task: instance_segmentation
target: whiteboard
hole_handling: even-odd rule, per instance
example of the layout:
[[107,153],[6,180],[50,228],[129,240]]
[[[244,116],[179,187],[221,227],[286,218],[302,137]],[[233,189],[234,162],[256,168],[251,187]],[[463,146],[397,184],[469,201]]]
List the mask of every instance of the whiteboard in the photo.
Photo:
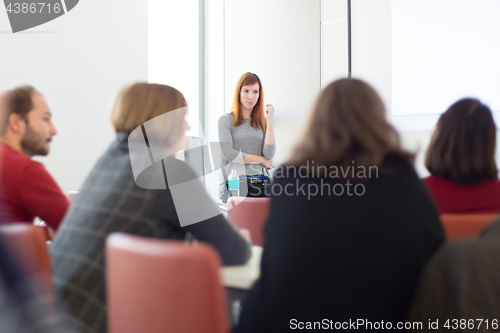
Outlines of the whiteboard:
[[500,111],[500,45],[499,41],[500,25],[498,18],[500,11],[500,1],[494,0],[407,0],[403,1],[392,1],[392,116],[394,124],[401,130],[431,130],[439,117],[453,102],[465,97],[477,98],[490,106],[493,111]]

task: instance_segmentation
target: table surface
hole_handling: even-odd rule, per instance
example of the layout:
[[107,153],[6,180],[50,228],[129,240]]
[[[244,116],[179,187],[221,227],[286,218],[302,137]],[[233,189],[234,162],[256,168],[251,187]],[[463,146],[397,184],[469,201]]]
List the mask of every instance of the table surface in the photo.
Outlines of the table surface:
[[222,284],[226,287],[239,289],[246,290],[250,289],[254,283],[260,276],[260,266],[263,248],[259,246],[252,246],[251,249],[252,253],[251,257],[248,262],[244,265],[234,266],[227,266],[221,268],[221,272]]

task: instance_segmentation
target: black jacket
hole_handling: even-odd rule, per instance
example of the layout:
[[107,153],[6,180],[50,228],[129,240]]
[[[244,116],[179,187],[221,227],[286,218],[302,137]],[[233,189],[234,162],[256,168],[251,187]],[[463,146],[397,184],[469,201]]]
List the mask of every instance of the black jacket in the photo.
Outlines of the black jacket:
[[[314,321],[335,327],[335,322],[351,322],[359,319],[372,322],[391,321],[394,328],[397,322],[406,320],[419,275],[425,263],[444,241],[444,235],[436,208],[429,194],[411,166],[407,162],[395,157],[387,157],[376,175],[374,168],[370,179],[345,181],[338,178],[301,178],[300,174],[294,175],[288,167],[281,167],[275,173],[269,218],[265,230],[265,242],[261,268],[261,277],[249,292],[243,302],[239,326],[235,332],[288,332]],[[338,194],[344,191],[342,195],[327,194],[328,186]],[[358,326],[359,330],[370,330],[370,326]]]

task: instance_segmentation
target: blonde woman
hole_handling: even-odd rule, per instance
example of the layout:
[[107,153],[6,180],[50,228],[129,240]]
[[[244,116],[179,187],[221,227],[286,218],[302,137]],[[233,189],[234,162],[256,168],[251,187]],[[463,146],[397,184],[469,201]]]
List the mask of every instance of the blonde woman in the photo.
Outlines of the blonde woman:
[[[198,240],[210,243],[218,250],[225,264],[243,264],[250,257],[249,243],[219,214],[198,223],[183,226],[178,206],[173,204],[174,190],[171,178],[165,179],[164,174],[178,173],[185,181],[197,178],[186,164],[171,157],[151,163],[150,154],[155,158],[173,154],[184,147],[185,132],[189,127],[184,119],[186,112],[186,101],[179,91],[166,85],[143,83],[137,83],[124,89],[116,100],[112,114],[112,122],[117,134],[116,139],[101,157],[85,182],[64,220],[51,247],[55,292],[69,310],[82,332],[106,332],[106,314],[104,262],[104,248],[107,235],[113,232],[121,232],[155,238],[184,239],[189,232]],[[202,188],[198,193],[193,193],[189,206],[193,211],[199,208],[204,199],[204,209],[211,209],[206,204],[207,200],[214,205]],[[138,134],[142,140],[132,140]]]

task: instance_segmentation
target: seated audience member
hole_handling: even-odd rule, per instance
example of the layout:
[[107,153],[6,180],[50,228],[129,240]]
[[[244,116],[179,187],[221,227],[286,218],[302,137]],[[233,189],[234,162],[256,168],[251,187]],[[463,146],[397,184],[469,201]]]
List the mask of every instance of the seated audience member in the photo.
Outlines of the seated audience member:
[[498,178],[498,171],[495,159],[496,137],[496,127],[490,109],[478,100],[474,99],[462,99],[453,104],[440,117],[426,154],[425,164],[431,175],[423,180],[433,197],[441,213],[495,213],[500,212],[500,182]]
[[[497,221],[477,239],[464,239],[449,243],[442,247],[425,268],[421,276],[412,308],[410,320],[424,322],[423,329],[417,332],[448,332],[453,331],[466,332],[498,332],[500,317],[500,263],[500,220]],[[428,322],[434,323],[430,328]]]
[[1,185],[0,198],[3,204],[0,214],[0,218],[5,221],[18,222],[33,222],[35,217],[38,217],[47,223],[52,229],[57,230],[67,210],[69,202],[59,186],[41,163],[31,160],[33,156],[40,155],[44,156],[48,155],[52,138],[57,133],[51,119],[52,114],[42,95],[31,86],[22,86],[6,92],[0,98],[0,107],[3,126],[0,129],[0,134],[2,141],[0,145],[0,157],[2,161],[0,169],[0,177]]
[[[17,333],[21,332],[48,333],[64,332],[65,333],[76,332],[67,317],[58,312],[54,312],[51,294],[47,295],[45,288],[40,287],[40,281],[34,276],[29,276],[23,272],[18,254],[14,248],[9,248],[3,234],[0,238],[0,331],[3,333]],[[4,116],[5,108],[1,106],[0,128],[2,128],[6,120]],[[4,216],[0,214],[0,226],[10,222],[11,220],[4,220]],[[0,212],[5,204],[2,197],[0,197]],[[3,162],[0,155],[0,167]]]
[[[250,245],[226,220],[198,182],[199,188],[188,189],[181,200],[176,201],[180,186],[197,177],[185,163],[172,157],[164,158],[184,148],[185,134],[189,127],[185,120],[186,102],[182,94],[174,88],[159,84],[137,83],[122,90],[115,102],[112,114],[112,120],[117,136],[91,172],[71,206],[51,247],[55,293],[62,299],[78,326],[85,332],[106,332],[106,297],[104,254],[106,237],[112,232],[122,232],[147,237],[169,239],[185,239],[188,234],[200,241],[211,243],[219,252],[224,263],[228,265],[245,263],[250,257]],[[184,226],[185,210],[195,211],[215,209],[216,215],[201,222]],[[144,171],[138,174],[138,169],[141,165]]]
[[270,213],[265,230],[265,245],[261,265],[261,276],[243,300],[241,316],[236,332],[282,332],[300,328],[319,328],[324,319],[329,323],[363,320],[364,324],[357,328],[366,331],[375,330],[374,323],[387,322],[395,323],[406,321],[419,275],[424,265],[445,240],[437,211],[427,191],[412,167],[412,155],[402,149],[397,132],[387,121],[385,106],[377,93],[371,86],[357,79],[341,79],[330,84],[321,92],[313,108],[305,133],[286,164],[276,170],[273,179]]

